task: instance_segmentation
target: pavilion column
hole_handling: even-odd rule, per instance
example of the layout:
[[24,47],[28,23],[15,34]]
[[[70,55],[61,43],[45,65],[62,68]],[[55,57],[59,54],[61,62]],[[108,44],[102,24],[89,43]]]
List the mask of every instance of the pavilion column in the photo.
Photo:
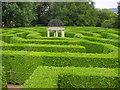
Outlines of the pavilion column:
[[56,30],[56,37],[58,37],[58,30]]
[[62,30],[61,37],[64,37],[64,30]]
[[50,30],[48,30],[47,35],[49,38],[50,36]]

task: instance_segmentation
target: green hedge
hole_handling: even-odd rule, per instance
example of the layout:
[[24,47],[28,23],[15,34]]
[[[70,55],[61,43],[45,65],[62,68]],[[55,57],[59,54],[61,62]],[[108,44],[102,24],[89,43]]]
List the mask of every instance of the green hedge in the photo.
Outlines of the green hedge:
[[28,39],[39,39],[41,36],[41,34],[36,32],[34,32],[29,34],[25,37]]
[[43,45],[29,44],[7,44],[2,46],[2,50],[17,50],[21,51],[19,50],[30,51],[45,52],[74,52],[85,53],[86,52],[86,48],[82,46],[78,46],[68,45]]
[[5,42],[10,43],[11,41],[11,37],[14,37],[15,35],[16,34],[11,34],[7,35],[3,34],[2,36],[2,40]]
[[73,38],[75,34],[74,32],[65,32],[65,37],[68,37]]
[[[93,67],[110,68],[117,68],[118,66],[118,58],[115,52],[114,53],[106,54],[94,54],[78,53],[67,53],[61,52],[63,53],[43,52],[36,52],[20,51],[5,51],[4,49],[2,57],[2,61],[6,71],[12,70],[16,72],[28,73],[32,73],[37,66],[50,66],[63,67],[67,66],[82,67]],[[25,79],[27,79],[29,75],[28,76],[16,74],[12,73],[14,74],[12,76],[14,77],[11,82],[22,83],[23,83]],[[23,80],[23,81],[19,79],[22,78]]]
[[[87,34],[86,34],[86,32],[82,32],[82,33],[80,32],[80,33],[76,33],[74,36],[75,38],[80,38],[81,36],[84,36],[84,34],[85,34],[85,36],[91,36],[91,37],[102,37],[100,34],[96,33],[89,32],[89,33],[87,32]],[[85,33],[83,34],[83,33]],[[91,34],[89,35],[89,34]],[[88,35],[87,34],[88,34]]]
[[120,43],[118,40],[114,40],[102,38],[92,37],[85,36],[81,36],[76,38],[86,39],[92,41],[100,42],[108,44],[110,44],[114,45],[118,47]]
[[114,69],[98,68],[88,68],[72,67],[47,67],[42,66],[38,67],[30,77],[28,80],[27,79],[23,87],[24,88],[119,88],[120,84],[119,79],[120,81],[120,77],[118,75],[118,69]]
[[68,45],[69,44],[68,41],[64,40],[45,40],[31,39],[26,39],[18,37],[12,37],[11,39],[11,43],[23,43],[32,44],[30,43],[35,44],[50,44],[63,45]]
[[120,36],[117,35],[112,33],[107,33],[107,38],[110,39],[114,39],[118,40],[120,37]]
[[[6,88],[6,75],[4,69],[5,68],[0,65],[0,90],[2,88]],[[1,86],[2,86],[2,87],[1,88]]]
[[34,39],[38,39],[42,40],[40,39],[45,40],[62,40],[71,39],[73,38],[61,37],[37,37]]
[[[20,43],[31,44],[31,43],[38,44],[45,44],[60,45],[78,45],[85,46],[87,54],[88,53],[108,53],[112,51],[110,49],[111,45],[109,45],[102,43],[98,42],[94,42],[86,40],[73,39],[63,40],[43,40],[29,39],[25,39],[18,37],[12,37],[11,39],[11,43]],[[105,51],[106,50],[108,51]]]
[[19,37],[26,38],[26,36],[29,34],[26,32],[20,32],[15,34]]

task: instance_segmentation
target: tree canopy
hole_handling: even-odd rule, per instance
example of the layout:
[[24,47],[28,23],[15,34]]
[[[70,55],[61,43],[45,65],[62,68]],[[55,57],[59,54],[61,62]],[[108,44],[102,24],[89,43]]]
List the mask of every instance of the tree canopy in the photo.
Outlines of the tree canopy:
[[99,10],[94,7],[94,3],[93,1],[90,5],[88,2],[6,2],[2,3],[2,22],[4,27],[20,27],[29,26],[42,25],[46,26],[51,19],[59,19],[63,22],[65,26],[101,26],[104,21],[112,19],[112,20],[116,20],[117,15],[113,12],[106,9]]
[[8,3],[4,2],[3,4],[2,2],[2,18],[3,22],[6,27],[14,27],[27,26],[31,26],[32,25],[32,21],[35,20],[36,20],[37,16],[36,18],[36,13],[34,11],[34,7],[35,9],[34,4],[35,3],[25,2],[16,2]]

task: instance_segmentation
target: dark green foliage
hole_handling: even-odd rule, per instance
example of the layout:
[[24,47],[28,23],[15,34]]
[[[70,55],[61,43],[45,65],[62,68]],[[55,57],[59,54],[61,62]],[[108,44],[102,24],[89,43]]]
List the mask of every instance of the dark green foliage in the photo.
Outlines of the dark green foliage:
[[107,28],[114,28],[114,26],[115,20],[111,19],[110,20],[106,20],[102,23],[102,27]]
[[60,85],[60,88],[118,88],[119,87],[119,83],[117,82],[119,82],[117,77],[113,77],[99,76],[79,76],[75,75],[77,76],[73,75],[66,75],[61,77],[60,75],[59,80],[61,80],[57,83]]
[[[120,6],[118,4],[118,16],[116,20],[118,28],[120,29]],[[119,3],[120,3],[120,2],[119,1]]]
[[[98,10],[96,12],[97,13],[97,23],[96,23],[96,26],[103,26],[102,23],[105,23],[106,22],[107,24],[106,26],[103,27],[109,27],[109,24],[110,24],[110,27],[115,27],[113,24],[115,21],[114,20],[116,18],[117,15],[114,12],[110,11],[108,9],[100,9],[100,10]],[[112,22],[110,22],[111,20],[110,19],[112,19]],[[104,21],[106,21],[104,22]],[[109,22],[109,23],[108,23]],[[112,25],[111,25],[112,24]]]
[[96,24],[96,17],[97,17],[95,12],[96,10],[93,5],[95,4],[93,2],[91,5],[85,2],[63,2],[57,3],[59,2],[55,3],[56,2],[50,4],[50,8],[51,18],[59,19],[63,21],[64,25],[71,26],[95,26]]
[[[52,19],[58,19],[62,20],[65,26],[101,26],[101,25],[105,20],[114,19],[116,21],[113,26],[116,27],[120,26],[119,23],[119,15],[114,14],[114,12],[110,11],[107,9],[103,9],[97,10],[94,5],[94,3],[93,1],[90,5],[88,2],[33,2],[3,2],[2,5],[2,14],[3,22],[2,20],[3,26],[4,27],[14,27],[31,26],[47,26],[49,21]],[[119,7],[118,8],[119,10]]]
[[34,10],[35,8],[34,3],[30,2],[3,2],[2,5],[2,12],[3,26],[6,27],[17,27],[26,26],[30,26],[32,25],[32,21],[36,19],[36,14]]

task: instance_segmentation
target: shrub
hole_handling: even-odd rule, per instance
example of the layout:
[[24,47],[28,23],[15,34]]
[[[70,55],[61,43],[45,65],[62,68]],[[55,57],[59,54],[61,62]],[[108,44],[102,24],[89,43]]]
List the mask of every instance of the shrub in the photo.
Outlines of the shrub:
[[102,23],[102,27],[107,28],[114,28],[114,23],[116,22],[112,19],[108,20],[106,20]]

